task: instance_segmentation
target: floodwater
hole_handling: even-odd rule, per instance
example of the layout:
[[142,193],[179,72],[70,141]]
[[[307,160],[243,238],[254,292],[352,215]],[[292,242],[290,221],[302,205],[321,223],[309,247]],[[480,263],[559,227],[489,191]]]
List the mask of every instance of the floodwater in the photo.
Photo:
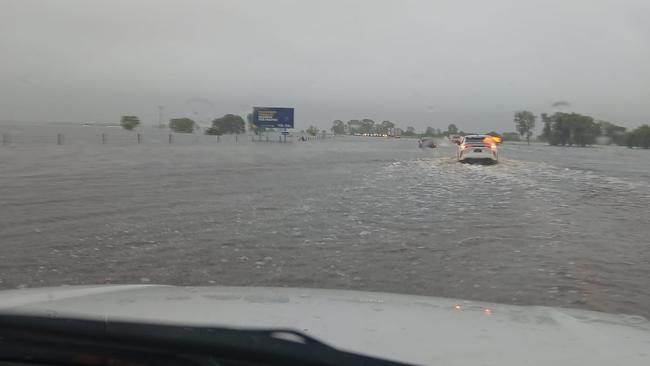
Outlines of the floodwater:
[[[144,130],[142,144],[137,144],[135,133],[96,127],[67,127],[29,128],[0,126],[0,133],[11,133],[10,141],[0,147],[0,288],[117,283],[152,283],[186,285],[284,286],[371,290],[509,303],[560,306],[650,316],[650,151],[614,147],[564,148],[541,145],[506,144],[501,147],[501,162],[495,166],[463,165],[454,160],[455,146],[446,144],[437,149],[418,149],[415,140],[348,137],[282,144],[250,141],[250,136],[224,137],[218,143],[213,136],[175,135],[171,145],[165,132]],[[56,145],[56,131],[65,131],[64,145]],[[106,144],[101,143],[101,134],[106,133]]]

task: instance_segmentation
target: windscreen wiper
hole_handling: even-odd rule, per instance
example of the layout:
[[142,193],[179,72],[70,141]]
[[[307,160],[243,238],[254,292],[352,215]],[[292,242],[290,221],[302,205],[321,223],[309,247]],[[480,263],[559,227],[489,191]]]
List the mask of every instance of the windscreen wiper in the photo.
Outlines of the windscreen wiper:
[[288,329],[272,329],[244,330],[227,328],[187,326],[61,318],[6,314],[0,316],[0,361],[23,362],[35,364],[118,365],[136,366],[153,364],[160,365],[172,364],[217,365],[351,365],[405,366],[405,364],[339,350],[303,333]]

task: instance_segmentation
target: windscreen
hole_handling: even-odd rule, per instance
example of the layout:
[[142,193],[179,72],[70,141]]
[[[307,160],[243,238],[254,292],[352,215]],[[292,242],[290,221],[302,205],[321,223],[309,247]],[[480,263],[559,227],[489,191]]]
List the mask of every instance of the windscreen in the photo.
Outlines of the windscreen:
[[[219,287],[224,286],[302,288],[389,293],[502,304],[544,306],[650,317],[650,1],[580,0],[403,1],[205,0],[3,0],[0,9],[0,290],[49,287],[136,284]],[[360,301],[326,309],[346,324],[326,324],[324,329],[345,329],[354,339],[374,326],[352,328],[376,305]],[[304,312],[289,311],[278,321],[301,330],[319,319]],[[461,348],[473,345],[452,332],[441,338],[437,325],[412,320],[428,333],[425,340],[450,338]],[[198,315],[184,296],[160,298],[181,316]],[[521,321],[520,330],[533,332],[553,319]],[[258,312],[293,303],[260,298]],[[456,307],[427,307],[428,312],[444,311],[444,319],[456,321]],[[216,296],[204,319],[218,319],[220,298]],[[398,311],[410,314],[427,301],[419,299]],[[496,324],[512,320],[495,309],[490,318]],[[498,150],[482,138],[497,135]],[[100,299],[95,310],[116,304]]]

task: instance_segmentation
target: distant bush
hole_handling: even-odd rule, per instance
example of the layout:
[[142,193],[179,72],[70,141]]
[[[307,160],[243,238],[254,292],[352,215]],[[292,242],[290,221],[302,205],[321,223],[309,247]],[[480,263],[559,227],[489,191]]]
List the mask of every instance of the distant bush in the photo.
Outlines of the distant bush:
[[627,133],[626,136],[626,145],[629,147],[640,147],[646,149],[650,148],[650,125],[642,125],[636,129]]
[[557,112],[551,115],[542,114],[542,119],[545,124],[540,138],[552,145],[571,146],[575,145],[584,147],[585,146],[595,144],[597,136],[601,133],[599,124],[595,123],[592,117],[574,113],[565,113]]
[[316,136],[318,134],[319,130],[319,129],[314,126],[309,126],[306,131],[306,133],[312,136]]
[[406,129],[406,131],[402,132],[401,136],[416,136],[415,128],[411,126],[409,126]]
[[221,135],[226,134],[245,133],[245,122],[242,117],[231,114],[227,114],[222,117],[216,119],[212,121],[212,127],[205,129],[205,134],[210,135]]
[[177,119],[171,119],[169,125],[170,129],[175,132],[186,133],[192,133],[196,127],[196,123],[192,120],[188,118],[179,118]]
[[132,130],[136,127],[140,125],[140,121],[138,117],[136,116],[123,116],[122,115],[120,124],[124,129],[128,130]]

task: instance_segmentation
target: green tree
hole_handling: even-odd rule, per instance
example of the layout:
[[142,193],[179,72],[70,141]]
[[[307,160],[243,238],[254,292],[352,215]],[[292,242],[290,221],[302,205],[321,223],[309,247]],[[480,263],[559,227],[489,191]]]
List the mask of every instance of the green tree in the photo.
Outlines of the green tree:
[[572,143],[583,147],[588,145],[592,145],[596,142],[596,138],[600,135],[600,126],[594,122],[593,118],[588,116],[581,116],[579,117],[575,116],[571,124],[571,131]]
[[212,135],[234,134],[243,133],[245,132],[245,123],[242,117],[235,115],[231,114],[227,114],[222,117],[216,119],[212,121],[212,126],[205,130],[205,134]]
[[361,127],[361,121],[357,120],[349,120],[347,123],[349,133],[353,134],[360,133]]
[[573,143],[571,137],[571,125],[572,123],[568,115],[557,113],[552,116],[553,122],[551,128],[552,128],[551,139],[552,144],[565,146],[566,145],[572,145]]
[[557,112],[550,116],[543,116],[545,123],[545,130],[542,135],[550,145],[555,145],[570,146],[574,145],[583,146],[591,145],[595,143],[596,137],[600,135],[600,126],[594,122],[592,117],[574,113],[569,113]]
[[336,134],[337,135],[341,135],[345,134],[346,128],[345,124],[343,121],[339,120],[335,120],[334,122],[333,120],[333,125],[331,129],[332,133]]
[[435,134],[435,130],[431,127],[427,127],[424,132],[423,136],[429,137],[433,137],[437,134]]
[[364,119],[361,121],[361,125],[360,132],[366,134],[371,134],[375,133],[375,122],[371,119]]
[[634,130],[627,133],[626,136],[626,143],[628,147],[640,147],[646,149],[650,149],[650,126],[646,125],[642,125]]
[[196,127],[196,123],[192,120],[188,118],[178,118],[176,119],[171,119],[169,123],[170,129],[175,132],[186,133],[192,133]]
[[395,124],[389,121],[385,120],[386,121],[382,121],[379,125],[377,125],[375,129],[376,133],[381,134],[389,134],[391,131],[395,126]]
[[408,126],[404,132],[401,134],[404,136],[414,136],[416,135],[415,130],[415,128],[411,126]]
[[551,143],[552,137],[552,120],[548,114],[542,112],[541,117],[541,118],[544,124],[543,130],[541,135],[539,136],[539,140]]
[[312,125],[313,126],[310,126],[304,131],[308,134],[312,136],[316,136],[319,132],[319,129]]
[[122,115],[120,124],[124,129],[128,130],[132,130],[135,128],[140,125],[140,121],[138,117],[136,116],[123,116]]
[[604,121],[599,121],[598,124],[600,128],[602,135],[607,137],[607,144],[613,143],[619,145],[624,145],[626,141],[626,128],[621,126],[616,125],[610,122]]
[[451,123],[453,124],[449,124],[448,127],[447,131],[448,135],[453,135],[458,134],[458,128],[455,124]]
[[523,138],[525,136],[527,143],[530,144],[530,137],[532,136],[535,125],[536,116],[532,112],[528,111],[517,111],[514,116],[514,121],[517,130]]

